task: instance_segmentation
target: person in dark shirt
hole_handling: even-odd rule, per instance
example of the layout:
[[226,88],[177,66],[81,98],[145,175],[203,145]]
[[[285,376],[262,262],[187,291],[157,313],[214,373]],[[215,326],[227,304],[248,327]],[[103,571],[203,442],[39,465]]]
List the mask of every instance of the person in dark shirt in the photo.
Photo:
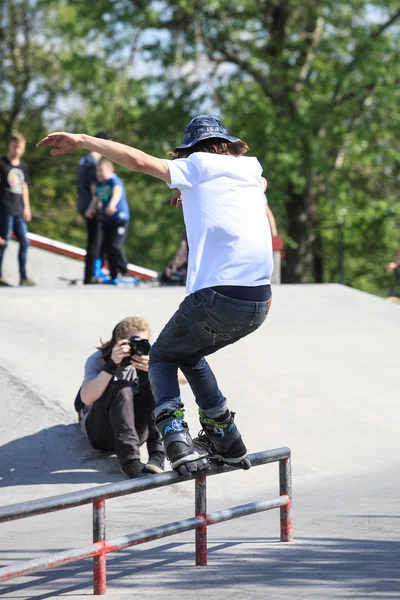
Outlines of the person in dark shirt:
[[[81,158],[78,165],[77,180],[77,189],[78,193],[77,202],[77,208],[79,213],[85,218],[87,233],[87,251],[85,265],[84,284],[98,283],[100,281],[95,278],[95,261],[100,256],[102,224],[101,220],[101,216],[97,209],[96,203],[92,203],[95,196],[97,178],[96,173],[96,169],[101,155],[96,152],[90,152]],[[104,131],[99,131],[95,137],[102,139],[111,140],[110,134]]]
[[[160,277],[160,285],[186,285],[186,280],[188,261],[188,244],[186,228],[181,239],[179,247],[174,256],[168,263]],[[179,203],[175,204],[178,208]],[[178,196],[174,194],[173,198]]]
[[8,154],[0,159],[0,286],[6,286],[10,285],[2,278],[2,264],[8,241],[13,231],[19,243],[19,252],[18,257],[21,286],[31,286],[36,284],[28,278],[26,270],[27,254],[29,243],[27,236],[27,224],[31,219],[31,214],[28,183],[29,179],[28,166],[21,158],[25,150],[26,141],[23,135],[16,132],[10,138],[8,149]]

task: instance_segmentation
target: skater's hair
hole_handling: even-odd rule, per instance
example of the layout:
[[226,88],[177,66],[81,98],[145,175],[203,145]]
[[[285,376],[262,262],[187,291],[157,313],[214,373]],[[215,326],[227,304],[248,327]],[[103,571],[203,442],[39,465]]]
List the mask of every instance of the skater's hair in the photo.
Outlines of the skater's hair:
[[26,139],[22,134],[17,131],[14,131],[11,135],[9,139],[9,143],[13,142],[20,143],[26,143]]
[[151,338],[151,331],[149,322],[143,317],[132,316],[134,317],[128,317],[119,322],[115,327],[112,333],[112,336],[110,340],[105,342],[100,338],[100,345],[97,349],[102,351],[102,358],[106,361],[110,358],[113,348],[119,339],[127,339],[129,336],[132,330],[136,330],[140,332],[147,331]]
[[196,152],[206,152],[216,154],[231,155],[239,157],[246,153],[249,149],[249,147],[245,141],[232,142],[219,138],[211,138],[200,141],[191,147],[178,149],[171,153],[175,159],[178,158],[186,158]]

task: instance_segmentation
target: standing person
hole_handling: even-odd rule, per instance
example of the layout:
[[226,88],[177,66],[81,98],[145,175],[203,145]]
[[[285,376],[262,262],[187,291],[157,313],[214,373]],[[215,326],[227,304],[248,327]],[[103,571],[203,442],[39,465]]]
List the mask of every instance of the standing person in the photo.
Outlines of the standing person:
[[28,278],[26,268],[29,241],[27,237],[28,229],[27,225],[31,220],[31,214],[28,183],[29,179],[28,166],[22,159],[26,146],[26,140],[22,134],[16,132],[10,137],[8,148],[8,154],[0,159],[0,286],[6,286],[10,285],[2,278],[2,264],[7,244],[13,231],[19,244],[19,251],[18,255],[20,282],[20,286],[34,286],[35,282]]
[[[154,416],[171,466],[183,475],[208,468],[207,447],[219,460],[248,467],[246,463],[247,450],[227,402],[205,357],[255,331],[266,319],[271,299],[272,241],[264,204],[262,168],[257,159],[245,157],[248,145],[239,138],[231,136],[218,118],[206,114],[192,119],[185,129],[183,143],[175,148],[173,160],[160,159],[122,144],[96,139],[85,134],[53,133],[39,142],[38,146],[55,146],[51,154],[69,153],[80,147],[96,151],[123,166],[158,178],[182,192],[182,203],[189,246],[187,289],[188,294],[160,334],[151,350],[149,374],[156,405]],[[185,421],[177,374],[179,366],[191,386],[198,406],[204,444],[194,444]]]
[[386,266],[386,271],[389,272],[393,272],[400,268],[400,249],[399,249],[393,261],[389,262]]
[[[92,151],[81,158],[78,165],[77,178],[77,208],[79,213],[84,217],[87,231],[87,244],[85,264],[84,284],[88,284],[99,283],[100,280],[95,277],[95,261],[100,257],[101,239],[101,229],[102,231],[101,217],[92,202],[95,196],[97,179],[96,172],[97,165],[101,156],[100,152]],[[105,131],[99,131],[95,137],[99,139],[110,140],[111,138],[110,134]]]
[[128,272],[128,263],[123,249],[123,245],[127,234],[130,215],[129,207],[123,182],[114,172],[114,166],[112,162],[106,159],[102,159],[99,164],[97,170],[97,174],[98,182],[96,186],[96,195],[95,202],[100,201],[101,207],[103,234],[103,248],[109,261],[110,279],[110,283],[116,283],[118,272],[125,276]]
[[[165,285],[174,284],[185,285],[186,281],[188,258],[188,244],[186,231],[183,232],[179,247],[173,258],[168,263],[160,277],[160,284]],[[177,195],[177,207],[181,205]],[[180,199],[180,192],[179,197]]]

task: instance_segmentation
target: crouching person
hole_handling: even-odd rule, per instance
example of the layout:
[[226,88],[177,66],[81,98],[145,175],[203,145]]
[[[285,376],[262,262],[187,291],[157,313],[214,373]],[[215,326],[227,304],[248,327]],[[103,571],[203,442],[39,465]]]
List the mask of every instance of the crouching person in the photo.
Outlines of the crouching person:
[[[128,317],[117,324],[113,331],[110,341],[102,344],[86,361],[83,384],[75,401],[75,407],[81,418],[81,426],[94,448],[116,452],[121,465],[121,472],[129,478],[139,477],[147,472],[158,473],[164,471],[164,457],[163,446],[153,421],[152,414],[155,404],[148,380],[149,345],[150,329],[149,323],[143,317]],[[140,459],[140,448],[146,441],[149,458],[147,464],[143,464]]]

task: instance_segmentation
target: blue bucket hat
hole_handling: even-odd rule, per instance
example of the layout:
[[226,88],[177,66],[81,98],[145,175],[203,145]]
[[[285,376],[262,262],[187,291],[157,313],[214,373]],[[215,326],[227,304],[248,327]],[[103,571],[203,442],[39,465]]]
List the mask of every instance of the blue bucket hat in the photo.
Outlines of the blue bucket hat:
[[220,119],[211,115],[200,115],[192,119],[185,129],[183,143],[177,146],[175,150],[187,148],[191,147],[199,142],[199,141],[211,138],[220,138],[232,142],[237,142],[241,139],[230,135]]

